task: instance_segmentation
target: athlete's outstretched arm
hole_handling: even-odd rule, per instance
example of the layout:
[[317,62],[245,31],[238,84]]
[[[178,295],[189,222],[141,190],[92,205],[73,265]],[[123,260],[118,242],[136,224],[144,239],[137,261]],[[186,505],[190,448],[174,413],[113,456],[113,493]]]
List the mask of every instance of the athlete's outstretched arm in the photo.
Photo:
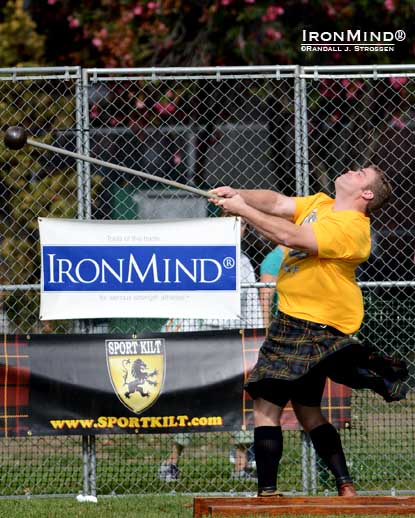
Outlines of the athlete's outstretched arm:
[[306,251],[310,254],[316,255],[318,251],[317,241],[311,224],[298,225],[282,217],[264,213],[264,212],[248,204],[240,194],[235,194],[231,197],[220,200],[214,199],[210,200],[216,205],[222,207],[227,211],[235,215],[243,217],[247,222],[259,231],[263,235],[275,243],[284,245],[290,248],[300,249]]
[[277,192],[269,190],[255,190],[237,189],[227,186],[223,186],[211,190],[212,193],[225,198],[231,198],[238,194],[242,197],[246,204],[264,213],[281,217],[292,221],[295,211],[295,198],[289,197]]

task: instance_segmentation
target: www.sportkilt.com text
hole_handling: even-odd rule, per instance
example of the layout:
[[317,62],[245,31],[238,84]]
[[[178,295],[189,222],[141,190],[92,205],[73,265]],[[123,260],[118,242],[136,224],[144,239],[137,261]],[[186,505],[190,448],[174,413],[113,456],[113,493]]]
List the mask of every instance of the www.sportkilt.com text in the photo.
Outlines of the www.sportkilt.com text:
[[223,426],[223,418],[219,416],[214,416],[190,417],[186,415],[181,415],[177,416],[147,417],[127,417],[101,416],[96,419],[72,419],[50,420],[50,423],[54,430],[77,429],[133,429],[161,429],[181,427],[196,427]]

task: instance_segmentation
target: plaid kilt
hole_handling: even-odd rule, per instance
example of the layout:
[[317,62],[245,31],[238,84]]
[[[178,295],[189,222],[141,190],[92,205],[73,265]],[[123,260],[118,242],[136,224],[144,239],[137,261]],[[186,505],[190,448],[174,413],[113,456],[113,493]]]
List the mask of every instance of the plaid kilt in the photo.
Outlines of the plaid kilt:
[[250,374],[244,388],[249,391],[249,385],[266,378],[290,381],[298,379],[307,374],[310,370],[318,365],[331,380],[356,389],[367,388],[372,389],[383,397],[387,402],[405,399],[408,389],[403,382],[408,376],[408,371],[404,362],[380,355],[364,345],[357,338],[342,333],[334,328],[316,323],[295,318],[280,312],[272,321],[269,328],[267,337],[260,349],[257,362]]

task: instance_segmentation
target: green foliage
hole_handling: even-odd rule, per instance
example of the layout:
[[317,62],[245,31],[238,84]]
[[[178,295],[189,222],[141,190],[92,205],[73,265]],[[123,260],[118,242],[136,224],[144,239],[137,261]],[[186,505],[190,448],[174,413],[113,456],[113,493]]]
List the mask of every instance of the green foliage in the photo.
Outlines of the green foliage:
[[[37,173],[40,167],[38,164],[33,164],[29,155],[22,153],[18,158],[5,149],[0,158],[0,179],[4,188],[3,195],[9,201],[3,209],[6,214],[18,218],[11,224],[3,222],[1,250],[3,261],[1,274],[3,284],[18,283],[36,283],[37,260],[33,260],[37,254],[36,246],[34,241],[33,200],[39,187],[29,183],[29,177]],[[45,38],[36,33],[36,25],[27,12],[23,10],[22,2],[9,0],[3,10],[2,22],[0,26],[0,67],[11,67],[40,65],[43,61]],[[30,106],[34,99],[31,91],[21,84],[13,85],[16,91],[3,85],[0,104],[1,126],[6,127],[14,124],[25,123],[25,119],[32,111]],[[38,293],[34,291],[20,293],[8,292],[4,298],[4,307],[14,327],[24,328],[23,322],[33,320],[38,308]],[[30,210],[26,213],[24,208],[30,205]]]
[[[2,186],[2,208],[1,229],[2,238],[0,250],[2,256],[1,279],[3,284],[40,284],[40,258],[38,246],[38,217],[43,216],[70,218],[77,217],[77,181],[73,170],[63,170],[50,167],[37,149],[24,149],[17,153],[2,147],[0,157],[0,182]],[[2,129],[15,125],[21,125],[40,140],[52,143],[54,130],[74,128],[74,94],[69,92],[70,97],[54,92],[50,84],[27,80],[15,82],[5,81],[0,85],[0,125]],[[46,36],[37,33],[36,24],[28,11],[24,9],[22,0],[9,0],[0,12],[0,67],[30,67],[44,64]],[[3,292],[3,305],[8,317],[11,332],[38,332],[39,294],[37,290],[16,290]],[[49,8],[45,1],[44,8]]]
[[[26,148],[18,153],[2,148],[0,156],[0,180],[2,187],[2,208],[1,229],[2,238],[0,250],[2,256],[1,275],[3,284],[39,284],[40,262],[38,244],[37,218],[41,216],[76,217],[77,187],[73,171],[45,171],[45,161],[40,160],[41,153]],[[73,95],[70,101],[63,96],[54,95],[50,90],[32,81],[6,82],[1,83],[0,108],[0,124],[3,130],[12,125],[21,125],[31,132],[43,134],[42,140],[52,141],[52,129],[73,127]],[[45,38],[36,32],[36,24],[23,8],[23,2],[9,0],[2,12],[0,27],[0,67],[22,67],[39,66],[44,62]],[[10,331],[32,331],[38,322],[39,302],[39,292],[35,290],[27,291],[3,292],[3,302],[10,324]]]
[[22,2],[12,0],[8,0],[3,12],[4,20],[0,25],[0,67],[9,67],[37,65],[42,64],[44,52],[45,36],[39,35],[36,31],[36,25],[30,16],[22,7]]
[[[47,176],[38,181],[27,182],[25,178],[26,170],[24,166],[25,160],[22,160],[21,166],[14,169],[15,185],[18,189],[14,193],[10,199],[11,223],[4,231],[4,238],[1,244],[1,253],[4,258],[4,265],[7,270],[7,278],[12,280],[13,284],[38,284],[40,277],[40,255],[38,247],[37,218],[43,216],[69,218],[76,217],[77,200],[76,195],[76,180],[72,172],[64,173],[60,172],[52,176]],[[13,327],[23,331],[30,331],[38,320],[39,304],[39,293],[32,290],[12,292],[6,297],[5,305],[9,318],[13,323]],[[34,170],[40,166],[35,162]],[[12,181],[9,176],[7,181]]]

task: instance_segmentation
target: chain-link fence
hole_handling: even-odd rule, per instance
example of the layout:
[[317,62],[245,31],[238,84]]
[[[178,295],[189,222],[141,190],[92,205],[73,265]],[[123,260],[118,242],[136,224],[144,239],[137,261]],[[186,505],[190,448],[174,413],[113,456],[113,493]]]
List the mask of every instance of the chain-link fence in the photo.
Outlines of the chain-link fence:
[[[415,67],[283,67],[106,70],[69,68],[0,70],[2,102],[1,126],[22,125],[38,140],[204,189],[224,184],[242,188],[265,188],[300,195],[322,190],[332,195],[334,177],[345,170],[374,162],[387,170],[394,188],[394,198],[388,208],[373,220],[373,245],[370,260],[357,271],[365,296],[366,318],[359,335],[391,356],[403,356],[411,367],[410,389],[408,400],[389,405],[367,391],[353,392],[351,425],[341,432],[356,481],[361,491],[414,491],[414,343],[415,227],[413,174],[415,155]],[[112,170],[26,147],[17,153],[0,148],[1,172],[1,247],[2,303],[1,322],[3,333],[134,333],[165,330],[176,319],[122,319],[39,322],[39,268],[37,216],[107,219],[145,219],[217,217],[217,210],[204,198]],[[75,493],[79,490],[108,494],[181,491],[186,492],[254,491],[256,483],[249,443],[241,441],[236,433],[193,434],[191,440],[170,435],[7,439],[0,441],[3,495]],[[242,235],[242,249],[247,265],[242,292],[248,308],[242,315],[247,327],[261,326],[269,309],[267,286],[276,275],[262,266],[273,247],[250,227]],[[282,490],[314,493],[332,489],[332,481],[299,431],[287,431],[279,485]],[[176,329],[229,328],[232,324],[220,321],[206,324],[183,322]],[[180,470],[163,476],[159,467],[169,458]],[[247,477],[238,477],[240,454],[248,464]]]

